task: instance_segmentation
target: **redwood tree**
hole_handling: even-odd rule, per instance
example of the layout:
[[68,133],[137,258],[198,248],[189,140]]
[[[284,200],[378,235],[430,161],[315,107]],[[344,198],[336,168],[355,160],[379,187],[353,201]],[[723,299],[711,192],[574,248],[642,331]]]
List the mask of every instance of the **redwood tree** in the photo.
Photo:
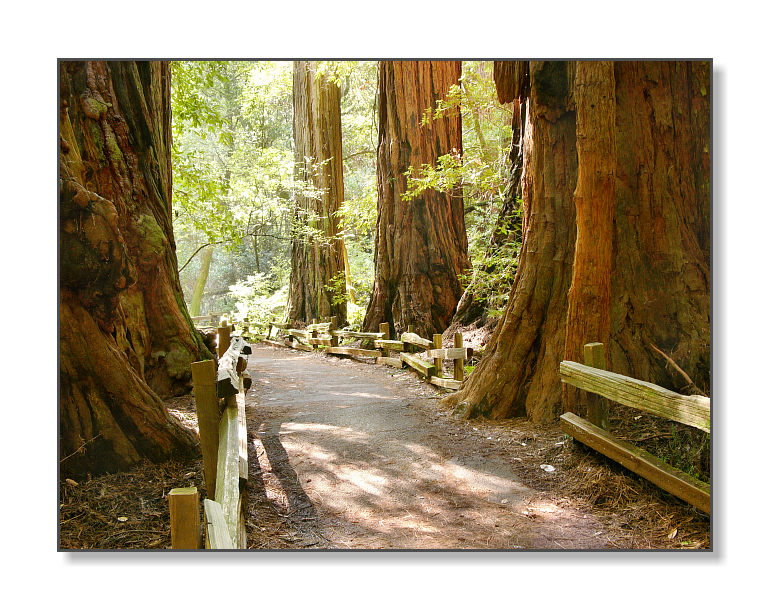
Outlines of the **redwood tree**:
[[295,61],[293,90],[294,112],[295,178],[307,186],[295,192],[295,212],[292,247],[292,266],[289,295],[288,317],[290,321],[311,322],[313,318],[337,317],[340,323],[347,319],[345,300],[333,298],[338,295],[331,288],[336,280],[345,292],[345,244],[339,233],[339,223],[335,214],[344,198],[340,103],[340,88],[333,80],[318,72],[316,62]]
[[74,473],[112,471],[129,467],[143,457],[158,460],[195,453],[196,437],[169,414],[160,398],[182,394],[190,390],[190,362],[210,356],[188,315],[179,282],[171,217],[170,88],[168,62],[88,62],[60,62],[60,249],[60,448],[63,470]]
[[696,385],[707,390],[710,384],[709,117],[710,64],[699,62],[611,62],[607,65],[575,62],[534,61],[530,62],[496,62],[495,77],[501,102],[528,99],[523,186],[523,244],[521,258],[506,312],[488,345],[486,355],[461,391],[447,400],[451,403],[467,402],[473,412],[495,418],[526,415],[539,422],[551,421],[562,409],[562,390],[558,375],[558,362],[566,357],[579,360],[581,344],[603,339],[608,345],[608,365],[611,370],[680,390],[686,384],[654,348],[662,349],[688,373]]
[[379,68],[379,132],[377,158],[378,214],[375,242],[375,279],[373,292],[365,317],[364,328],[376,331],[379,323],[386,321],[397,330],[405,330],[410,323],[424,337],[448,328],[462,291],[458,277],[469,265],[462,196],[458,193],[446,194],[431,189],[406,202],[403,197],[407,190],[405,172],[411,166],[418,170],[423,164],[435,165],[441,155],[463,152],[460,112],[421,124],[424,113],[435,106],[436,100],[444,98],[450,87],[458,82],[461,74],[461,61],[381,61]]

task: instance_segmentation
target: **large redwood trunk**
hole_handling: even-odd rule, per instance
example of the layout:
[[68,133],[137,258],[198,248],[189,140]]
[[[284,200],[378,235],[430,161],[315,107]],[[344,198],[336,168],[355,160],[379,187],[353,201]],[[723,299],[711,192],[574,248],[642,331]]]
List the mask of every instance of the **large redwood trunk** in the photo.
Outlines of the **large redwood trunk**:
[[[292,267],[289,296],[288,318],[291,322],[302,321],[307,323],[336,315],[340,324],[346,320],[346,303],[340,297],[344,296],[346,279],[344,241],[339,235],[339,223],[335,214],[344,198],[340,98],[340,87],[330,79],[317,73],[315,62],[295,61],[293,90],[294,110],[295,172],[297,179],[307,185],[307,189],[295,193],[295,222],[292,245]],[[342,294],[332,291],[333,280],[340,284]]]
[[384,61],[380,63],[379,88],[379,139],[377,159],[378,191],[378,216],[375,243],[375,283],[364,324],[364,329],[376,331],[379,323],[386,321],[397,331],[405,330],[411,323],[422,337],[444,331],[449,325],[462,291],[458,277],[469,265],[462,198],[461,193],[448,194],[429,189],[410,201],[401,200],[406,188],[405,171],[411,166],[418,170],[423,164],[435,164],[439,156],[452,153],[462,154],[461,118],[459,113],[420,125],[424,112],[434,106],[461,77],[461,61]]
[[[530,101],[524,180],[524,246],[507,310],[487,349],[487,353],[462,390],[449,399],[450,404],[466,401],[477,413],[495,418],[526,414],[538,423],[552,420],[563,409],[557,363],[566,356],[579,360],[582,343],[604,339],[608,344],[608,366],[615,371],[679,390],[686,384],[654,350],[653,345],[669,353],[702,389],[710,386],[709,120],[710,65],[692,62],[615,62],[592,80],[595,101],[586,89],[576,94],[577,62],[500,62],[495,71],[499,94],[507,101],[528,96]],[[603,103],[614,106],[614,120],[610,108],[600,117],[583,116],[577,124],[574,111],[597,112]],[[577,221],[589,239],[575,249]],[[582,66],[581,87],[599,66]],[[583,139],[579,173],[576,128]],[[566,343],[568,311],[571,307],[569,348]],[[577,220],[574,196],[599,198],[579,201]],[[616,160],[611,163],[613,134]],[[599,251],[590,251],[600,239]],[[614,226],[607,218],[614,213]]]
[[170,110],[169,72],[167,62],[61,62],[60,69],[60,450],[65,459],[61,467],[68,472],[102,472],[127,468],[145,456],[155,460],[194,454],[196,438],[168,413],[160,397],[182,394],[190,389],[190,362],[210,356],[189,319],[179,282],[171,219]]

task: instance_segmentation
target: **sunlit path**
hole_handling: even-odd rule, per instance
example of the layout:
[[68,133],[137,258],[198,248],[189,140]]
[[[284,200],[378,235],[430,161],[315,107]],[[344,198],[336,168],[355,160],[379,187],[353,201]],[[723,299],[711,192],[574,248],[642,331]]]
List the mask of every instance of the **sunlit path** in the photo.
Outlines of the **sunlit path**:
[[246,398],[253,438],[251,449],[259,455],[259,475],[267,480],[268,497],[286,513],[313,525],[306,543],[324,547],[357,548],[604,548],[605,540],[595,534],[603,529],[594,518],[558,505],[517,480],[511,461],[504,454],[479,456],[476,445],[458,439],[457,430],[438,411],[433,391],[393,376],[392,369],[274,348],[256,347],[248,363],[255,383]]

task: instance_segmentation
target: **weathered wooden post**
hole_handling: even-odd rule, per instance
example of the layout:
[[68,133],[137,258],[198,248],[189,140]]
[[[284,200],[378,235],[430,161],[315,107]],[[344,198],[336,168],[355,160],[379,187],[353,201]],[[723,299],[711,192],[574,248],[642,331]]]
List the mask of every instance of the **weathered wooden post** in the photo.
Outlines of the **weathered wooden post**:
[[[384,340],[389,340],[390,337],[389,332],[389,325],[387,322],[379,323],[379,332],[384,333],[381,339]],[[382,348],[383,353],[383,357],[388,358],[391,356],[391,350],[386,347]]]
[[[318,323],[316,318],[312,319],[312,324],[310,332],[307,338],[312,339],[317,338],[318,334],[317,335],[317,330],[315,326]],[[317,345],[310,341],[307,342],[311,345],[311,350],[317,350]]]
[[[585,397],[585,401],[587,406],[586,413],[586,419],[595,425],[605,430],[608,430],[608,408],[607,401],[601,397],[591,392],[581,392]],[[606,369],[605,348],[603,343],[595,342],[584,345],[584,363],[585,365],[604,370]]]
[[187,488],[174,488],[168,493],[170,516],[172,549],[200,549],[200,527],[199,496],[196,486]]
[[[436,377],[443,377],[443,358],[434,358],[434,364],[436,367]],[[434,349],[442,349],[443,343],[442,334],[434,334],[433,339]]]
[[[417,350],[416,349],[413,345],[409,344],[405,344],[404,347],[404,351],[408,353],[413,353]],[[407,333],[414,333],[414,325],[410,323],[407,327]]]
[[217,354],[220,359],[228,349],[230,345],[231,331],[231,327],[226,320],[222,320],[218,329],[217,330],[218,339],[217,348]]
[[219,423],[220,415],[216,387],[216,368],[213,360],[206,360],[192,363],[191,367],[201,446],[204,463],[204,474],[207,496],[211,498],[215,497],[217,457],[219,438]]
[[[454,379],[457,381],[463,381],[464,377],[464,358],[460,357],[454,359]],[[463,348],[463,336],[461,332],[456,332],[454,336],[454,348]]]
[[337,316],[332,316],[330,319],[330,323],[329,332],[331,339],[330,347],[337,347],[339,344],[339,337],[333,335],[333,332],[337,330],[338,327],[337,324],[338,319]]

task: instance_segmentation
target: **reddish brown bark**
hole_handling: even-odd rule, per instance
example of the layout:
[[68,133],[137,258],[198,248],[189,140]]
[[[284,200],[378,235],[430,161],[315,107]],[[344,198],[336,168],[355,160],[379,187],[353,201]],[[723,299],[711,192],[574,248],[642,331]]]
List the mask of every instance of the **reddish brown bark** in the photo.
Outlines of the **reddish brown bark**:
[[[566,326],[565,360],[583,362],[583,347],[586,343],[600,342],[608,346],[610,330],[610,278],[613,265],[613,243],[616,189],[615,79],[613,61],[590,62],[582,61],[577,63],[575,86],[578,174],[574,200],[576,213],[576,241]],[[565,383],[562,388],[563,410],[584,414],[584,407],[578,404],[578,390]],[[609,363],[605,360],[601,367],[606,369]]]
[[[499,95],[503,101],[528,96],[530,103],[523,178],[524,242],[519,266],[505,315],[487,347],[487,353],[462,390],[448,400],[451,405],[464,401],[477,413],[496,418],[525,414],[537,422],[549,421],[562,411],[558,363],[565,355],[569,286],[576,307],[606,293],[606,279],[610,270],[609,334],[606,329],[606,307],[600,299],[593,312],[584,307],[584,320],[570,350],[596,332],[608,336],[610,369],[677,390],[684,386],[682,379],[652,348],[653,344],[671,354],[700,387],[708,388],[710,380],[709,171],[709,111],[710,65],[697,62],[615,62],[613,66],[615,107],[614,124],[599,116],[593,139],[607,145],[612,135],[602,131],[615,128],[616,164],[614,182],[607,171],[581,186],[580,196],[594,188],[615,188],[612,256],[608,271],[606,250],[595,262],[578,252],[579,266],[597,267],[588,277],[580,267],[573,283],[576,229],[574,190],[579,179],[575,111],[576,62],[518,62],[514,65],[495,67]],[[601,88],[609,97],[609,72]],[[597,220],[606,236],[606,218]],[[598,158],[608,161],[609,151]]]
[[307,323],[336,315],[340,324],[346,319],[346,302],[334,302],[336,294],[331,288],[333,278],[340,282],[343,293],[345,289],[345,247],[343,239],[339,235],[339,222],[335,214],[344,198],[340,98],[340,87],[330,79],[317,73],[315,62],[295,61],[293,90],[294,110],[295,172],[298,180],[305,182],[312,193],[299,191],[295,195],[295,227],[292,245],[292,270],[290,282],[288,317],[291,322],[301,321]]
[[615,62],[617,146],[618,164],[615,240],[616,254],[612,282],[611,321],[609,359],[613,370],[677,390],[683,389],[687,382],[650,347],[655,345],[670,355],[704,392],[710,389],[710,105],[711,69],[709,62]]
[[160,397],[189,392],[191,361],[210,356],[188,317],[179,282],[171,221],[170,108],[169,72],[167,62],[61,62],[60,73],[60,452],[66,457],[86,444],[84,449],[62,462],[67,472],[101,472],[126,468],[141,458],[161,459],[176,455],[190,455],[195,449],[195,437],[168,414]]
[[411,166],[417,170],[424,164],[434,164],[441,155],[462,152],[461,117],[458,113],[420,125],[423,114],[448,92],[450,86],[458,82],[461,72],[461,63],[456,61],[384,61],[380,63],[379,88],[379,140],[377,160],[378,184],[378,217],[375,244],[375,284],[364,322],[365,329],[377,330],[379,323],[387,321],[399,333],[411,324],[422,337],[444,331],[449,324],[462,291],[458,277],[469,266],[462,197],[460,193],[448,194],[429,189],[408,202],[401,199],[407,189],[404,173]]

